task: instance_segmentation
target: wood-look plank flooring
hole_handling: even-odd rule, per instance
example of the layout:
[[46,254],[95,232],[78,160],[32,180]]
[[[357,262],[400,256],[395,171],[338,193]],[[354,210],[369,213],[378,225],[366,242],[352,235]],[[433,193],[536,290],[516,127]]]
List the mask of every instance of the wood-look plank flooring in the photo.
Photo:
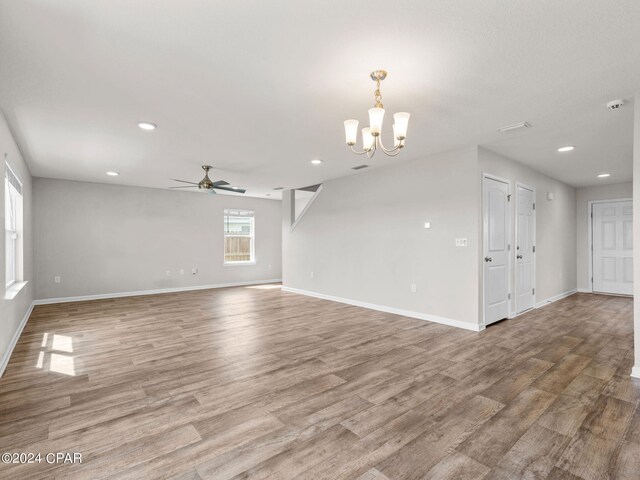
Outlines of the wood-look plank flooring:
[[633,359],[632,299],[580,293],[478,333],[284,292],[277,286],[255,286],[40,306],[35,309],[0,381],[0,452],[81,452],[83,464],[0,465],[0,479],[101,478],[134,479],[364,479],[640,479],[640,381],[629,377]]

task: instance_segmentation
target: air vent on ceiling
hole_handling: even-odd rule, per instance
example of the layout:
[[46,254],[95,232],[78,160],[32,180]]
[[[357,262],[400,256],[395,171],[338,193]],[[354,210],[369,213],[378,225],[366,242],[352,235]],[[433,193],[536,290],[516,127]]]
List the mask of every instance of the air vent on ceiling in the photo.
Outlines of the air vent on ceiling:
[[531,126],[532,125],[527,122],[522,122],[520,123],[511,125],[499,128],[498,131],[502,133],[507,133],[518,130],[523,129],[530,128]]
[[285,188],[283,187],[277,187],[275,188],[272,189],[276,191],[278,190],[282,190]]
[[364,165],[355,166],[357,167],[352,167],[353,170],[358,170],[370,167],[368,165],[362,164]]
[[624,104],[624,100],[620,99],[616,99],[618,100],[614,100],[607,103],[607,109],[611,110],[615,110],[621,108]]

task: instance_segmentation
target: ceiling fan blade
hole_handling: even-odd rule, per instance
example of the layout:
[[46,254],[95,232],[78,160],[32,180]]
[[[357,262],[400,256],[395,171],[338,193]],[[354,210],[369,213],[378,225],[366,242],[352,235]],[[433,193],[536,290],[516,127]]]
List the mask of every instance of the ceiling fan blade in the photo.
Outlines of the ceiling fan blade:
[[197,188],[197,185],[191,185],[187,186],[172,186],[167,188],[169,188],[173,189],[184,188]]
[[192,182],[176,179],[171,179],[171,180],[183,183],[187,183],[189,184],[196,185],[197,187],[198,183]]
[[217,186],[212,187],[216,189],[222,190],[239,193],[245,193],[246,191],[247,190],[241,189],[237,189],[225,187]]
[[221,186],[229,185],[229,183],[225,181],[221,180],[217,181],[212,183],[214,187]]

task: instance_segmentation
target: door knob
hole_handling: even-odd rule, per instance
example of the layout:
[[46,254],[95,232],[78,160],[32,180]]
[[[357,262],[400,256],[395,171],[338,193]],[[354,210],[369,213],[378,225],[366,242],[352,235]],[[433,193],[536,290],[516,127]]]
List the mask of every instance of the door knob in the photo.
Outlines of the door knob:
[[517,259],[521,259],[524,257],[521,255],[517,255]]
[[491,262],[492,260],[492,258],[487,256],[487,257],[484,258],[485,262]]

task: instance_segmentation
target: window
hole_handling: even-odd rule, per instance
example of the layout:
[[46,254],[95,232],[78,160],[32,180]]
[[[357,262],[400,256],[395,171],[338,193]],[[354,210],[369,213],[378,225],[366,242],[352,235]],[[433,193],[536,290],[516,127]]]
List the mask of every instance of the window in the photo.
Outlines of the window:
[[255,262],[254,248],[255,250],[254,212],[245,210],[236,210],[224,209],[224,264],[247,264]]
[[22,263],[21,254],[21,240],[20,236],[22,232],[22,184],[7,163],[6,163],[5,188],[5,241],[6,263],[6,288],[17,282],[19,277]]

